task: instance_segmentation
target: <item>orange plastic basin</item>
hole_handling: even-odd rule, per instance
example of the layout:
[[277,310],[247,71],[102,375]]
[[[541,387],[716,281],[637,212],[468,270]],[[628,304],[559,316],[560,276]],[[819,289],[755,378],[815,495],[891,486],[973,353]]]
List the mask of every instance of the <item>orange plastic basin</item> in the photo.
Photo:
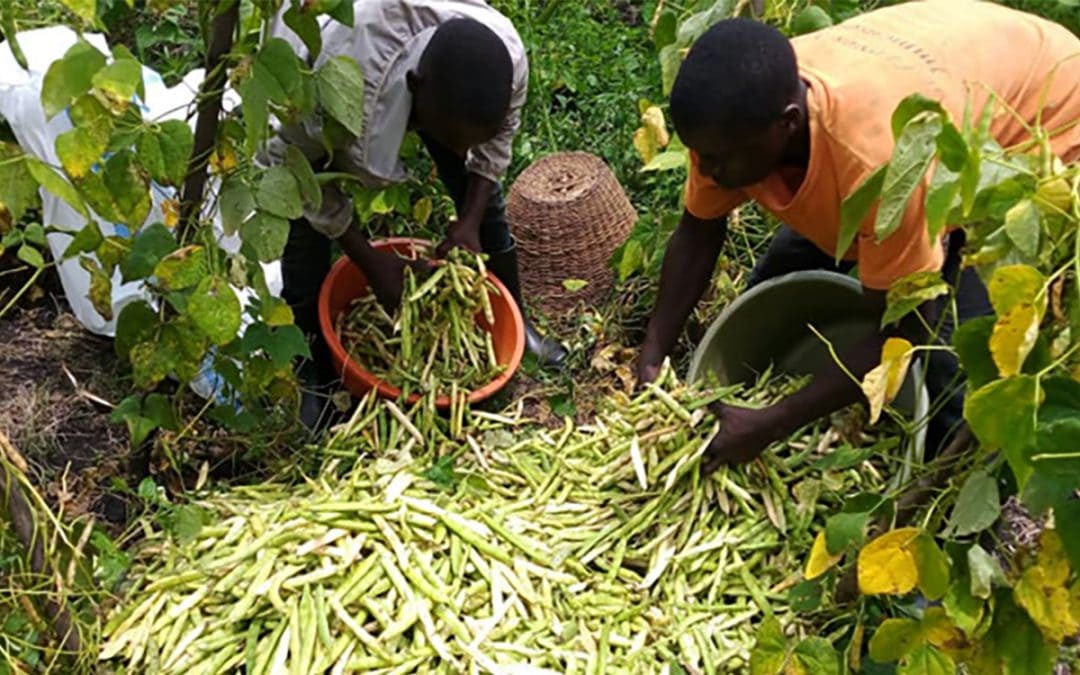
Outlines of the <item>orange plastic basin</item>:
[[[392,399],[400,397],[402,391],[380,379],[349,357],[334,329],[337,317],[349,308],[350,303],[367,292],[368,282],[363,272],[344,256],[332,267],[321,288],[318,309],[321,330],[329,349],[336,372],[340,374],[344,385],[355,397],[362,397],[375,388],[381,397]],[[524,325],[520,310],[503,284],[489,272],[488,276],[498,292],[489,294],[495,321],[491,326],[482,315],[476,317],[478,325],[492,334],[495,355],[499,364],[506,367],[500,375],[482,388],[470,392],[468,399],[470,403],[480,402],[492,396],[508,383],[520,365],[525,347]],[[430,248],[430,241],[407,238],[390,238],[371,242],[373,248],[415,259],[418,251]],[[449,408],[451,404],[449,396],[440,396],[435,403],[439,408]],[[410,404],[420,399],[421,393],[413,393],[409,399]]]

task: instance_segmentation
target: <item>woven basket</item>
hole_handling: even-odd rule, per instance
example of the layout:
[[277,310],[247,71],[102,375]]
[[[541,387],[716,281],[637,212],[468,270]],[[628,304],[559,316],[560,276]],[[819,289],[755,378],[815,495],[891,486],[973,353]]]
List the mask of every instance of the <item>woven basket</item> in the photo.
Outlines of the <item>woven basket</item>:
[[[611,290],[614,278],[609,263],[612,254],[628,237],[637,216],[628,198],[612,172],[600,158],[584,151],[553,154],[538,160],[521,173],[511,188],[507,202],[508,217],[518,245],[523,293],[531,302],[547,313],[566,312],[581,303],[594,304],[603,299]],[[588,281],[587,285],[579,291],[568,291],[563,282],[571,279]]]

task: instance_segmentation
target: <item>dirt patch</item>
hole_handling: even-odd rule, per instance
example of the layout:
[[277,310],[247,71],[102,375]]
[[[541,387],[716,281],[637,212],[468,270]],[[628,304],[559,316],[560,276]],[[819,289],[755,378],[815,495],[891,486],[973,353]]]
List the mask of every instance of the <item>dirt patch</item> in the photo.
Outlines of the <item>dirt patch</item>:
[[110,340],[90,334],[81,327],[73,316],[56,302],[18,311],[15,316],[0,321],[0,381],[5,389],[0,400],[0,426],[30,465],[34,480],[48,500],[67,518],[93,511],[114,521],[121,517],[105,496],[114,477],[122,475],[129,459],[127,435],[124,427],[109,422],[110,406],[124,397],[125,385]]

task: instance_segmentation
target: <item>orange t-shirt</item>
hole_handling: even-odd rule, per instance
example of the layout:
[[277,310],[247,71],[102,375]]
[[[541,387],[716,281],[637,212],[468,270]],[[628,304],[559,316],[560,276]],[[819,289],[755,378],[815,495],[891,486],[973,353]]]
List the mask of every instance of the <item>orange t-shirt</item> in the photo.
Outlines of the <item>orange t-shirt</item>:
[[[1080,158],[1080,41],[1063,27],[1037,17],[979,0],[923,0],[870,12],[841,24],[792,40],[803,79],[807,82],[811,146],[809,163],[801,184],[794,194],[778,172],[759,183],[736,191],[722,188],[699,172],[693,156],[686,196],[686,210],[702,219],[719,218],[751,198],[827,253],[835,253],[841,203],[877,168],[890,159],[894,144],[889,121],[900,100],[915,92],[941,102],[958,124],[969,99],[976,114],[983,109],[991,91],[1031,124],[1043,100],[1042,124],[1047,130],[1066,129],[1050,139],[1054,152],[1068,161]],[[877,244],[871,211],[845,257],[858,263],[861,280],[868,289],[887,289],[895,279],[910,273],[940,269],[944,259],[941,242],[930,242],[924,216],[926,178],[913,196],[897,232]],[[1001,108],[991,124],[992,135],[1004,148],[1031,140],[1023,125]]]

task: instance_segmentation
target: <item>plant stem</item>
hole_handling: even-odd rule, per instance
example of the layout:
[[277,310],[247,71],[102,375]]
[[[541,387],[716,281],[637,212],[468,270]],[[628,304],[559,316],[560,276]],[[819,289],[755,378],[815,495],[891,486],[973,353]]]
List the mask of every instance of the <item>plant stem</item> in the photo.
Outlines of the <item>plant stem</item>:
[[200,96],[194,146],[182,192],[180,215],[180,241],[186,241],[199,217],[207,178],[207,163],[215,142],[222,106],[222,101],[227,72],[223,65],[225,58],[231,49],[238,20],[240,3],[236,1],[213,19],[206,57],[206,68],[207,76],[200,88],[200,92],[213,92],[208,96]]

